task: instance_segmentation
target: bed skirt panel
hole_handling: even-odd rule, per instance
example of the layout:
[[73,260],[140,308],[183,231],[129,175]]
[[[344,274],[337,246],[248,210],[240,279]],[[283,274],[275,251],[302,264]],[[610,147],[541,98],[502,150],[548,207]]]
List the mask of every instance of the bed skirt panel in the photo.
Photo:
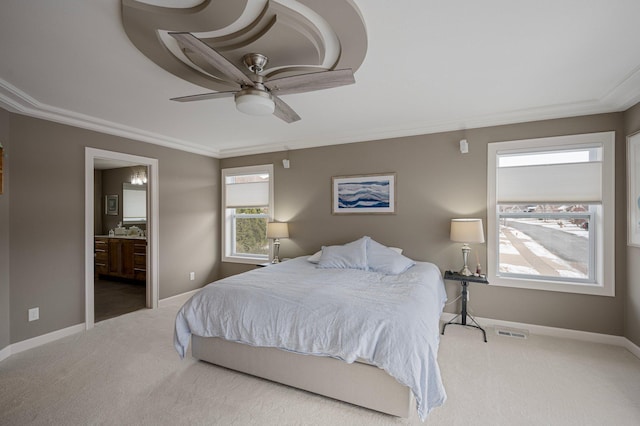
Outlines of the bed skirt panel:
[[197,359],[205,361],[224,367],[350,403],[392,415],[407,418],[415,411],[415,400],[409,388],[401,384],[394,378],[378,367],[358,362],[350,364],[333,358],[293,353],[273,348],[258,347],[232,342],[217,338],[192,335],[192,355]]

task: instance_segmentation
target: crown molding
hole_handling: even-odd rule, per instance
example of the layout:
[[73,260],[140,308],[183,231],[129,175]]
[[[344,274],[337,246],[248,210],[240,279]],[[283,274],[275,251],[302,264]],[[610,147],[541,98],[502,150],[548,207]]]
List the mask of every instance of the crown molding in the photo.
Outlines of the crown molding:
[[640,102],[640,93],[630,88],[640,87],[640,67],[627,76],[617,85],[599,99],[593,99],[567,104],[550,105],[475,117],[461,121],[444,122],[427,125],[419,122],[407,123],[401,126],[370,128],[340,136],[327,134],[320,135],[303,141],[299,138],[265,144],[226,149],[209,149],[191,142],[170,137],[44,104],[35,99],[4,80],[0,78],[0,106],[12,112],[59,123],[193,153],[218,158],[225,158],[274,152],[290,149],[300,149],[404,137],[495,126],[623,111]]
[[575,103],[545,106],[474,117],[460,121],[452,121],[436,123],[428,125],[420,122],[405,123],[401,126],[393,126],[369,128],[341,135],[322,134],[302,140],[298,138],[265,144],[226,149],[222,148],[219,152],[219,158],[225,158],[281,151],[292,149],[301,149],[343,144],[416,136],[462,130],[474,129],[538,121],[568,118],[597,114],[625,111],[625,108],[615,107],[596,100],[587,100]]
[[0,78],[0,106],[11,112],[94,131],[153,144],[192,153],[219,158],[219,150],[208,149],[184,140],[169,137],[137,128],[116,123],[88,115],[75,112],[42,103],[4,80]]

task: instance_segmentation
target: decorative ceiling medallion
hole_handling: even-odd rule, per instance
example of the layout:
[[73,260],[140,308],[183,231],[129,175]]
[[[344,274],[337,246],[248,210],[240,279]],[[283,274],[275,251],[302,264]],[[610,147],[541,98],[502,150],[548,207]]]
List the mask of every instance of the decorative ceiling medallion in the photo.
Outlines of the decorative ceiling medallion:
[[178,77],[197,85],[217,91],[223,91],[236,87],[235,83],[192,51],[181,47],[168,32],[189,32],[217,51],[240,69],[244,69],[243,56],[249,53],[259,53],[269,58],[268,66],[260,74],[266,77],[282,77],[320,71],[348,68],[356,71],[364,60],[367,48],[366,28],[359,10],[351,0],[271,0],[205,0],[195,6],[193,0],[122,0],[122,16],[124,28],[129,38],[138,49],[156,64]]

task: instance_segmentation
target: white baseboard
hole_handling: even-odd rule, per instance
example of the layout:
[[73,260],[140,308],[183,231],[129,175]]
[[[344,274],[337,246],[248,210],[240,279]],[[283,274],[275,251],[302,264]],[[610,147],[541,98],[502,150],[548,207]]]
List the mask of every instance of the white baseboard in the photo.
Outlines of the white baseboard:
[[[499,320],[477,317],[473,317],[484,326],[490,327],[499,326],[529,330],[530,333],[555,337],[572,339],[612,345],[623,347],[630,351],[635,356],[640,359],[640,347],[624,337],[551,327]],[[59,339],[85,330],[85,323],[81,323],[76,325],[12,344],[0,350],[0,362],[12,355]],[[199,291],[198,289],[160,300],[158,305],[161,307],[167,306],[177,299],[182,298],[187,298]],[[441,316],[441,321],[447,322],[454,318],[457,314],[443,312]]]
[[[10,345],[0,350],[0,362],[8,358],[12,355],[19,353],[26,350],[40,346],[70,335],[86,330],[86,323],[82,323],[76,325],[52,332],[16,343]],[[201,289],[197,289],[160,300],[157,306],[162,307],[170,306],[173,303],[180,299],[184,299],[185,301]]]
[[159,300],[159,302],[158,306],[161,307],[165,307],[180,299],[184,299],[184,301],[185,301],[200,290],[201,289],[198,289],[194,290],[183,293],[173,296],[169,297]]
[[[623,347],[640,359],[640,348],[628,339],[622,336],[611,335],[589,332],[567,329],[544,326],[515,322],[484,318],[474,316],[473,318],[479,322],[482,326],[491,327],[500,326],[519,329],[525,329],[534,334],[585,341]],[[453,319],[457,314],[443,312],[441,316],[441,321],[447,322]]]
[[12,355],[40,346],[85,330],[85,323],[81,323],[73,326],[58,330],[39,336],[12,344],[0,351],[0,361],[7,358]]

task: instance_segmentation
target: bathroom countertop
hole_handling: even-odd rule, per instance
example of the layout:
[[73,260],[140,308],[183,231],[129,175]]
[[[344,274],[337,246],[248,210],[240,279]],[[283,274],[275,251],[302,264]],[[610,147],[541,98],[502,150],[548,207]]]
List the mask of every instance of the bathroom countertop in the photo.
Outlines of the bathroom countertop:
[[146,237],[142,236],[124,235],[116,235],[112,236],[108,235],[94,235],[94,237],[107,238],[114,238],[129,239],[133,239],[146,240]]

